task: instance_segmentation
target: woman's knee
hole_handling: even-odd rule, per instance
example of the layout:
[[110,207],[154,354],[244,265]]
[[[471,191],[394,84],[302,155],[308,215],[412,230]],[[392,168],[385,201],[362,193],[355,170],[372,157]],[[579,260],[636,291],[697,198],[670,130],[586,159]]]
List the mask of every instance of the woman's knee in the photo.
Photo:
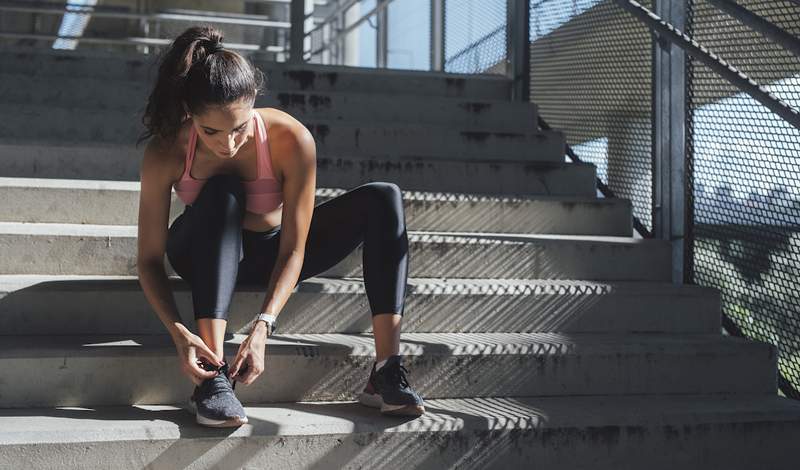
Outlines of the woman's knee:
[[388,209],[402,212],[403,206],[403,199],[402,192],[397,184],[389,182],[370,182],[361,186],[361,190],[369,194],[369,199],[380,203],[382,211]]
[[406,229],[406,225],[402,193],[398,185],[388,182],[373,182],[363,185],[361,188],[363,192],[369,220],[373,223],[377,223],[390,233],[397,235],[403,233]]
[[216,211],[234,208],[239,210],[243,215],[246,209],[246,193],[243,185],[238,176],[227,174],[219,174],[213,176],[206,181],[203,186],[193,205],[196,208],[203,208],[204,212],[209,211]]

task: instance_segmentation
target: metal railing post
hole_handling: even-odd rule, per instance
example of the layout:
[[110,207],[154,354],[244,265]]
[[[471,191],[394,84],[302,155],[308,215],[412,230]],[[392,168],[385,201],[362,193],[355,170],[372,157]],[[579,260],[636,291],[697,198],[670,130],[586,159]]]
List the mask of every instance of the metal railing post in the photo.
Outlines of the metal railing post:
[[[656,238],[670,241],[672,246],[672,282],[678,284],[685,283],[688,249],[686,236],[689,222],[687,204],[686,127],[686,53],[681,48],[669,41],[654,41],[653,58],[654,62],[653,99],[654,138],[653,167],[653,232]],[[686,0],[657,0],[655,7],[659,15],[674,26],[683,30],[686,24]]]
[[291,25],[290,36],[290,48],[289,63],[303,63],[303,56],[305,37],[305,21],[307,0],[292,0],[290,8],[290,21]]
[[445,29],[445,0],[431,0],[431,52],[430,62],[432,71],[444,71],[445,53],[444,47]]
[[[377,68],[386,68],[388,65],[388,6],[379,10],[376,15],[377,30],[376,65]],[[379,0],[379,3],[388,3],[388,0]]]
[[507,33],[508,75],[513,80],[512,91],[512,100],[521,101],[529,101],[530,73],[530,53],[529,30],[530,0],[507,0]]

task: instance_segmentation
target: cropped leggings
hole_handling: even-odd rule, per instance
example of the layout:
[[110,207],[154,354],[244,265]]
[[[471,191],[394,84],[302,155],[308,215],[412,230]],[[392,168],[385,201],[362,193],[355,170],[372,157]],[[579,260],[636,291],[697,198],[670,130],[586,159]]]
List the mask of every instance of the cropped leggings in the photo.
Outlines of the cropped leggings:
[[[169,227],[166,251],[169,262],[177,273],[191,285],[194,317],[226,319],[235,287],[243,285],[255,285],[267,287],[278,253],[281,231],[280,225],[266,232],[252,231],[242,228],[246,205],[246,193],[238,177],[233,175],[216,175],[206,182],[195,200]],[[408,269],[408,241],[401,191],[394,183],[372,182],[356,187],[314,207],[305,249],[304,260],[298,282],[319,274],[334,266],[363,243],[363,276],[371,313],[403,313]]]

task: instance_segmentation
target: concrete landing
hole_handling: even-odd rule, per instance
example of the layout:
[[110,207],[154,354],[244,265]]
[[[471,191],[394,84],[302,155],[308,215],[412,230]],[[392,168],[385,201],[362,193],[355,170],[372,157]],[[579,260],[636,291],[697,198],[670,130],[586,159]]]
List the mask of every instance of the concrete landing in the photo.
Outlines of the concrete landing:
[[650,396],[608,397],[610,396],[427,400],[427,415],[414,420],[390,418],[351,402],[281,404],[246,407],[250,422],[235,430],[216,430],[198,427],[188,412],[174,407],[156,406],[0,410],[0,468],[48,469],[98,468],[201,469],[221,468],[306,469],[355,468],[396,469],[467,469],[550,468],[733,470],[755,469],[792,470],[795,462],[784,452],[800,439],[800,403],[767,395],[736,396]]

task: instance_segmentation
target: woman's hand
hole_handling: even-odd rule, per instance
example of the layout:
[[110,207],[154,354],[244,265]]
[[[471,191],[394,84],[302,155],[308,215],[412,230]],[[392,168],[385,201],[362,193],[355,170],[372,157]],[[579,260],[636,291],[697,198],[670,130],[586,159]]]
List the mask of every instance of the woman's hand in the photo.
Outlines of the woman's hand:
[[219,371],[208,371],[201,367],[199,360],[219,367],[223,365],[222,361],[218,359],[211,349],[208,347],[200,337],[183,328],[180,332],[173,337],[176,347],[182,372],[193,382],[198,385],[204,380],[215,377]]
[[263,372],[264,368],[265,345],[267,333],[266,332],[266,326],[264,322],[257,322],[249,336],[242,342],[230,370],[231,378],[236,380],[246,385],[250,384]]

